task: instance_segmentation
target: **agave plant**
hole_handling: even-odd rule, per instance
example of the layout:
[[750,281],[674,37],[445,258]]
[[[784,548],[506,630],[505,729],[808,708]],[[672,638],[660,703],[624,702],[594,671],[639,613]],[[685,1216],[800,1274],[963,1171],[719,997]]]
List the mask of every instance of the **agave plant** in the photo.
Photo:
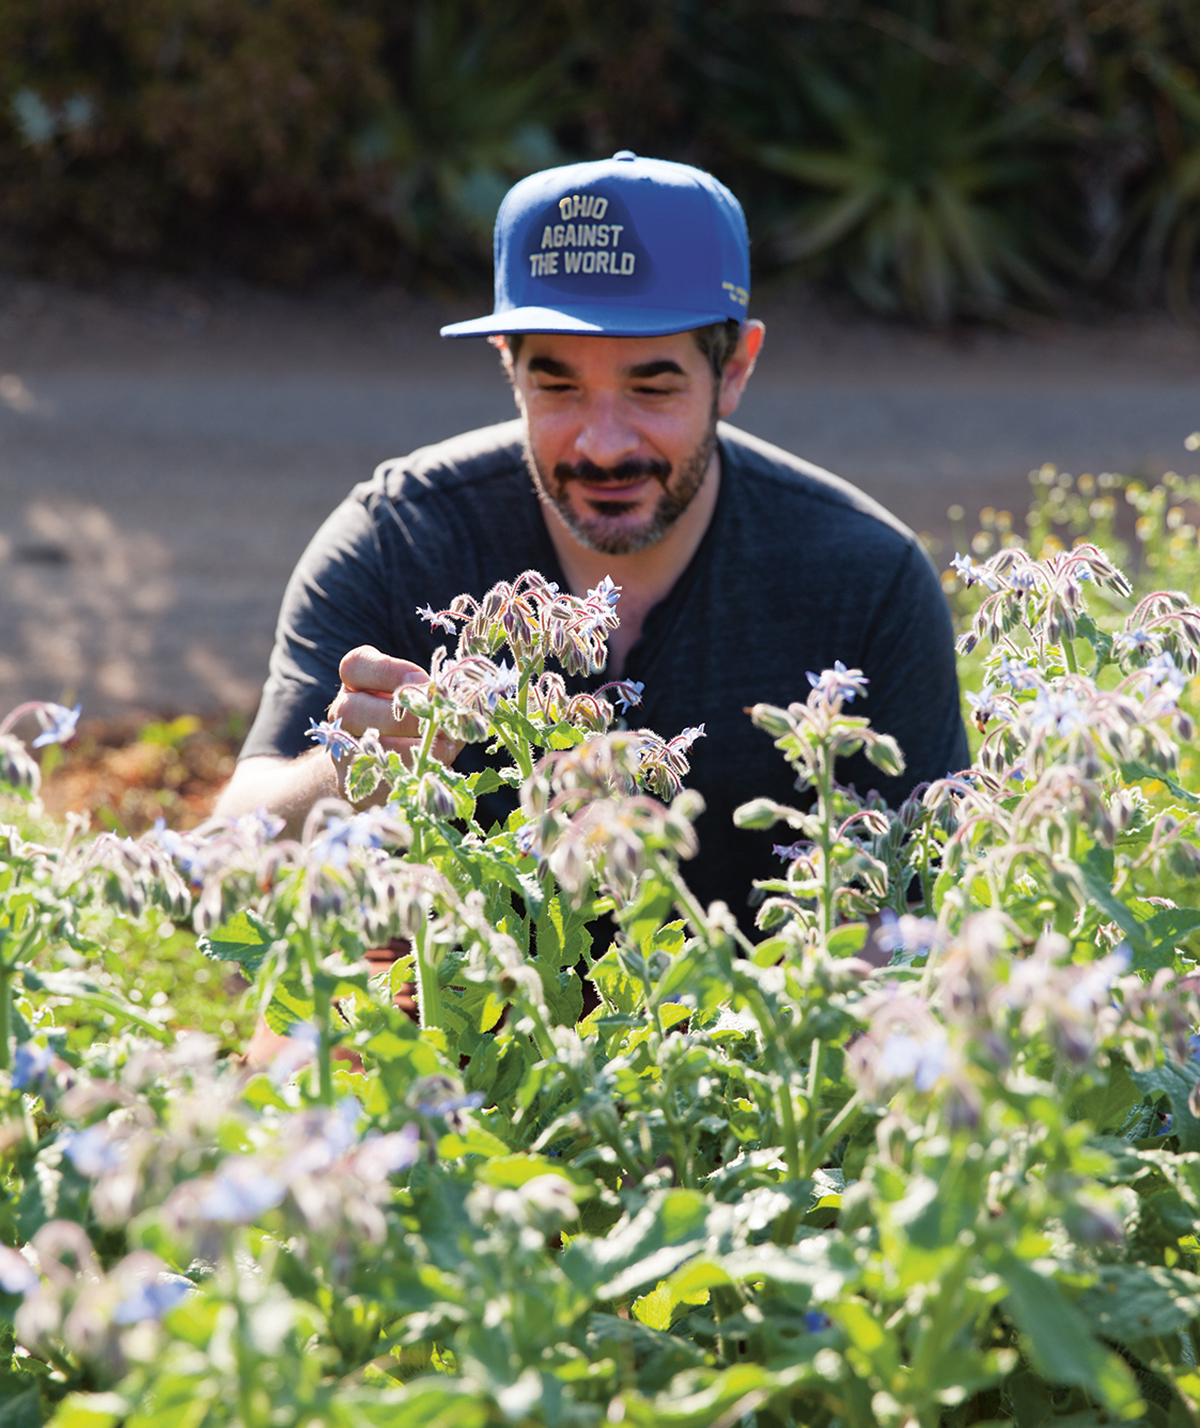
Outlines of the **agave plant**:
[[879,48],[875,71],[853,86],[827,71],[808,70],[801,75],[807,98],[840,141],[831,149],[777,144],[760,147],[757,157],[766,167],[830,195],[803,203],[775,233],[773,251],[784,262],[799,262],[827,252],[835,256],[858,295],[873,308],[887,312],[903,310],[940,324],[957,314],[995,314],[1016,294],[1046,302],[1053,293],[1007,210],[1010,193],[1039,175],[1038,147],[1048,137],[1047,112],[1039,100],[1028,98],[1001,108],[995,93],[978,75],[936,63],[902,44],[889,42]]
[[1200,237],[1200,100],[1195,91],[1192,73],[1170,62],[1163,55],[1149,52],[1139,57],[1170,113],[1180,139],[1175,157],[1161,167],[1152,195],[1139,260],[1137,284],[1140,298],[1147,301],[1164,288],[1168,303],[1177,316],[1183,316],[1191,309],[1190,291]]
[[441,0],[412,7],[407,43],[408,69],[394,75],[395,97],[359,137],[356,147],[360,168],[379,182],[382,205],[407,242],[435,264],[449,246],[483,259],[490,256],[494,216],[507,189],[520,177],[563,160],[548,124],[552,118],[559,65],[558,56],[532,55],[519,10],[510,5],[482,7],[459,0]]

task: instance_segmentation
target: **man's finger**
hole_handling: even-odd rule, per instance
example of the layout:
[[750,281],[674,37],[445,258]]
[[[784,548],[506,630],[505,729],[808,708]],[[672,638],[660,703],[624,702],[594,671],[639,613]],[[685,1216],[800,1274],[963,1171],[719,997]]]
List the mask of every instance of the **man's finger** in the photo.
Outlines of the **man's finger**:
[[420,732],[419,721],[407,709],[398,720],[394,713],[391,696],[360,692],[343,688],[335,698],[329,709],[330,719],[342,719],[342,728],[357,738],[369,728],[375,728],[381,736],[404,737],[417,737]]
[[360,646],[350,651],[342,658],[339,668],[339,675],[344,686],[352,691],[368,691],[389,697],[400,684],[419,682],[428,678],[428,673],[412,661],[386,655],[372,646]]

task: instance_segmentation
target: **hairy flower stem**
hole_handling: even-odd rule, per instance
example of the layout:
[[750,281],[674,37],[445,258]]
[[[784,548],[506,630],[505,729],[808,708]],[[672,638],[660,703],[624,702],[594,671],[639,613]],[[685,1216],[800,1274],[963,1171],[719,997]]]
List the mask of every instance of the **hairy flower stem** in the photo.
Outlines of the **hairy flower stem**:
[[1060,645],[1064,658],[1065,666],[1069,673],[1078,674],[1078,666],[1071,639],[1064,635]]
[[828,1154],[840,1138],[847,1133],[862,1112],[864,1101],[861,1093],[856,1093],[836,1115],[820,1138],[807,1154],[804,1169],[804,1178],[808,1178],[817,1169],[821,1167]]
[[919,876],[923,903],[920,915],[934,916],[933,880],[931,874],[931,856],[930,852],[931,818],[927,816],[924,822],[921,841],[921,859],[919,867]]
[[4,936],[0,933],[0,1070],[8,1070],[11,1063],[10,1055],[11,996],[11,983],[15,968],[4,959]]
[[833,926],[834,883],[831,853],[834,842],[832,827],[832,770],[828,747],[819,750],[817,773],[818,806],[817,813],[820,830],[819,840],[822,857],[822,880],[820,922],[820,933],[823,940],[828,938]]
[[426,955],[426,944],[428,933],[428,922],[422,922],[417,927],[414,946],[418,988],[418,1006],[421,1029],[426,1030],[442,1027],[442,1001],[437,967],[430,964]]
[[332,1077],[332,1040],[334,1032],[332,1022],[332,1003],[325,977],[321,973],[317,963],[316,951],[311,930],[306,928],[303,934],[302,947],[304,960],[311,986],[314,1010],[314,1019],[318,1034],[317,1059],[319,1083],[319,1101],[325,1105],[332,1105],[334,1101]]

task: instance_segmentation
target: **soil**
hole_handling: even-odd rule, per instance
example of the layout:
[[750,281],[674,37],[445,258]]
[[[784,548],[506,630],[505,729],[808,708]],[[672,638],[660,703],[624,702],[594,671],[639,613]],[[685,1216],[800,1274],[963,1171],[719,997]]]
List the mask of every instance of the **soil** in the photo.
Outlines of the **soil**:
[[[223,714],[253,712],[266,670],[280,597],[298,555],[330,509],[380,461],[512,414],[512,401],[485,342],[440,340],[440,324],[487,309],[486,293],[449,302],[351,287],[302,296],[265,292],[230,283],[130,279],[89,291],[0,276],[0,712],[30,697],[83,704],[85,719],[115,720],[132,731],[161,718],[198,713],[216,729]],[[930,540],[942,560],[954,552],[949,508],[1025,510],[1030,470],[1047,462],[1078,472],[1192,470],[1183,440],[1200,425],[1200,334],[1160,318],[1108,314],[1093,323],[1028,321],[1020,330],[976,329],[937,334],[871,318],[799,287],[755,294],[755,312],[768,323],[767,344],[736,421],[745,428],[853,481]],[[190,774],[169,791],[181,816],[191,796]],[[124,779],[97,753],[118,793]]]
[[186,829],[202,823],[211,813],[216,794],[231,775],[243,732],[238,722],[225,718],[184,718],[147,724],[129,717],[83,722],[74,741],[45,761],[41,798],[47,812],[60,817],[69,811],[91,815],[92,827],[107,827],[123,835],[138,836],[162,817],[171,828]]

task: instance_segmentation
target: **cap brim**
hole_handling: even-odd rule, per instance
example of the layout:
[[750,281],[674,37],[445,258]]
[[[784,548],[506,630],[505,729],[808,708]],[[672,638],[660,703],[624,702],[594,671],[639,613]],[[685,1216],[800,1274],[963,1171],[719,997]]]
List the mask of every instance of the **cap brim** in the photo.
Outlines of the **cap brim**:
[[668,335],[726,321],[732,314],[716,309],[687,311],[675,309],[607,306],[594,305],[568,308],[529,306],[445,326],[439,330],[444,338],[498,335],[510,333],[543,333],[627,337]]

